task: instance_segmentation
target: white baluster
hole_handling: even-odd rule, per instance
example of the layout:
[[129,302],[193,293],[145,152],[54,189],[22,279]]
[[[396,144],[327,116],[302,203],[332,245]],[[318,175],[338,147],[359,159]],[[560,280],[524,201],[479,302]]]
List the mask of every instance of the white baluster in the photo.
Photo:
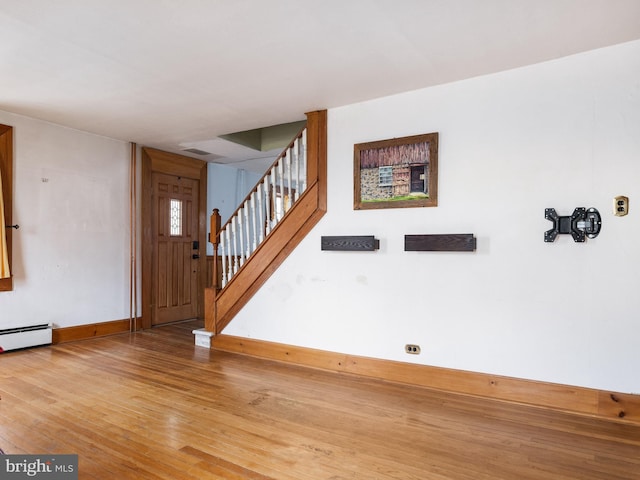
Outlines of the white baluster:
[[238,267],[241,268],[244,262],[243,253],[243,230],[242,226],[241,217],[242,211],[241,213],[241,209],[236,217],[236,239],[238,251],[237,253],[238,261]]
[[245,259],[249,258],[251,251],[251,239],[250,224],[249,217],[250,219],[249,203],[245,201],[244,206],[244,214],[243,221],[244,219],[245,242]]
[[232,225],[230,222],[225,230],[228,252],[228,263],[227,268],[228,272],[227,281],[231,279],[234,273],[234,266],[233,264],[234,260],[234,256],[232,251],[231,234]]
[[289,149],[286,156],[286,166],[288,186],[287,189],[287,204],[285,204],[285,211],[288,211],[291,207],[293,203],[292,186],[292,164],[291,166],[292,157],[291,159],[293,149]]
[[237,243],[237,216],[233,216],[231,223],[231,236],[233,240],[232,247],[233,245],[233,274],[237,273],[239,266],[238,262]]
[[220,288],[224,288],[227,282],[227,263],[228,259],[227,246],[225,240],[225,232],[224,229],[220,236],[219,241],[219,255],[221,260],[222,270],[222,276]]
[[252,232],[252,252],[256,250],[257,246],[258,238],[257,225],[257,221],[256,200],[257,190],[252,193],[250,198],[251,202]]
[[244,263],[245,258],[244,255],[245,252],[244,247],[245,240],[244,235],[244,230],[243,213],[244,207],[242,207],[238,210],[237,221],[238,226],[239,248],[240,265],[241,267]]
[[244,202],[244,215],[243,219],[245,224],[244,228],[245,234],[245,261],[250,256],[251,250],[251,242],[250,221],[249,222],[250,215],[249,202]]
[[301,146],[302,170],[301,174],[302,180],[302,185],[300,191],[300,195],[306,190],[307,184],[307,131],[305,128],[302,133],[301,143],[300,148]]
[[264,190],[265,206],[265,236],[269,234],[271,230],[271,204],[270,185],[270,181],[271,175],[266,175],[263,186]]
[[243,213],[242,208],[239,212],[238,221],[238,228],[239,250],[239,265],[242,267],[244,264],[246,259],[245,256],[245,235],[243,217]]
[[250,214],[249,209],[249,201],[245,201],[243,209],[244,209],[245,234],[246,235],[245,256],[245,260],[250,256],[251,250]]
[[284,186],[285,182],[284,171],[284,162],[282,157],[278,163],[278,173],[279,179],[278,183],[280,188],[280,193],[279,198],[282,200],[278,204],[278,220],[279,222],[284,215]]
[[299,197],[300,183],[300,163],[299,140],[299,136],[294,140],[293,149],[292,147],[293,155],[294,168],[295,176],[294,174],[295,182],[295,189],[293,201],[297,201]]
[[272,190],[271,191],[273,212],[272,215],[272,223],[271,227],[274,228],[278,221],[278,217],[277,194],[277,179],[278,165],[276,164],[272,170],[271,179]]
[[263,184],[261,183],[257,185],[255,194],[257,195],[257,202],[258,202],[256,215],[257,219],[257,224],[256,228],[258,233],[258,246],[262,243],[264,239],[264,225],[263,218],[264,220],[263,197]]

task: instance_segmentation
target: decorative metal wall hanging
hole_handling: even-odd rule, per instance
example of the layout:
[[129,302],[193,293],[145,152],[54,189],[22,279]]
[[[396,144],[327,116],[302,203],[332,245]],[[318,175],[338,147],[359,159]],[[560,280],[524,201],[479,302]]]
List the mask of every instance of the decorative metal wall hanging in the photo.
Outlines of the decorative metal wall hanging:
[[597,209],[591,208],[577,207],[571,216],[559,216],[554,208],[545,208],[545,218],[553,223],[553,228],[545,232],[544,237],[544,242],[553,242],[556,238],[558,234],[571,234],[575,242],[585,242],[585,238],[593,238],[597,237],[601,229],[601,217]]

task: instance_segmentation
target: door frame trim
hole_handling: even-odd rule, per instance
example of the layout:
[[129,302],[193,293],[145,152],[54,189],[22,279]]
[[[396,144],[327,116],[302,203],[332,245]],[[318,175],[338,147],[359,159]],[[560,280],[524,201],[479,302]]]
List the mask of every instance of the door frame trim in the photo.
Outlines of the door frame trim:
[[141,225],[142,229],[141,248],[142,263],[141,268],[141,320],[140,325],[142,329],[149,329],[153,325],[152,284],[152,263],[153,253],[152,230],[152,211],[153,199],[152,176],[154,172],[162,173],[195,179],[199,182],[198,226],[199,230],[198,238],[200,247],[197,306],[198,318],[204,318],[204,289],[206,285],[207,266],[206,261],[206,246],[207,218],[206,206],[207,198],[207,163],[200,160],[143,146],[141,150],[142,155],[141,190]]

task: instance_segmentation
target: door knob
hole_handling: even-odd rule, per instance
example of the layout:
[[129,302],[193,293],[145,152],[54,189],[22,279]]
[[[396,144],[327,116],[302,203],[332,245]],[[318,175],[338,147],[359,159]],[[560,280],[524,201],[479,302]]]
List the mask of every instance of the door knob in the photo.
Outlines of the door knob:
[[193,260],[198,259],[200,258],[199,254],[193,254],[192,257]]

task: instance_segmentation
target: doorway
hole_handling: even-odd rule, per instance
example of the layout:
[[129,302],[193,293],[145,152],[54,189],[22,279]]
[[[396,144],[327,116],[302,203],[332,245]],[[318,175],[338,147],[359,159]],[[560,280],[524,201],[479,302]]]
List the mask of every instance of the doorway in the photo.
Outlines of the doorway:
[[148,148],[142,148],[142,227],[143,231],[142,246],[142,329],[195,318],[202,318],[204,313],[204,291],[206,276],[206,162],[179,155]]
[[426,177],[427,173],[427,169],[425,165],[418,166],[411,166],[410,172],[410,193],[427,193],[426,184],[427,186]]
[[198,289],[199,251],[197,212],[199,192],[197,180],[155,172],[152,175],[153,194],[152,207],[152,302],[154,310],[151,322],[153,326],[198,317],[197,293]]

